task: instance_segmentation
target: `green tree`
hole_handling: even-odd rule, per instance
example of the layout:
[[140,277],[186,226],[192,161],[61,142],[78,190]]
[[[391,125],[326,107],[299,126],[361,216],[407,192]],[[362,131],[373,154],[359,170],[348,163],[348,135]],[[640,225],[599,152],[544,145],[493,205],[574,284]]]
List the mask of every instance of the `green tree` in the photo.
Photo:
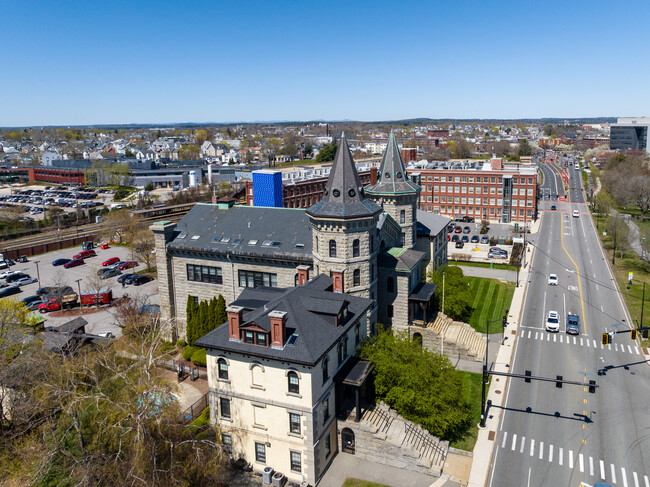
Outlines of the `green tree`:
[[179,159],[183,161],[191,160],[195,160],[199,159],[200,155],[200,147],[195,144],[189,144],[181,146],[179,150]]
[[337,145],[335,141],[330,144],[324,145],[319,152],[315,159],[316,162],[328,162],[333,161],[337,150]]
[[434,298],[438,309],[442,309],[443,272],[445,284],[444,291],[444,313],[453,319],[466,321],[472,313],[472,295],[470,291],[469,280],[464,276],[461,268],[457,266],[447,266],[444,271],[432,271],[429,276],[429,282],[439,285],[434,294]]
[[197,307],[194,298],[188,294],[188,298],[186,308],[186,341],[190,346],[196,339],[196,334],[194,329],[195,323],[195,316],[197,313]]
[[198,314],[197,331],[197,335],[196,339],[200,338],[207,334],[209,330],[209,306],[207,301],[201,301],[199,305]]
[[218,297],[216,307],[216,327],[220,327],[223,323],[227,322],[228,318],[226,308],[226,303],[224,297],[220,294]]
[[153,182],[150,181],[147,185],[144,186],[144,190],[148,191],[150,192],[154,190],[154,186]]
[[382,329],[376,336],[372,337],[362,345],[361,355],[373,362],[375,375],[374,386],[377,395],[404,417],[422,426],[435,435],[447,440],[451,440],[462,437],[471,424],[470,408],[464,397],[460,373],[456,370],[445,356],[436,354],[423,348],[417,341],[411,340],[405,332],[395,334],[390,330]]
[[530,144],[525,138],[519,145],[518,152],[519,157],[523,156],[531,156],[533,153],[533,148]]
[[209,332],[213,330],[218,326],[217,321],[217,299],[214,295],[209,302],[209,316],[208,320],[209,326],[207,331]]
[[295,143],[291,143],[284,145],[281,150],[281,154],[286,155],[290,157],[295,157],[298,153],[298,148]]
[[207,140],[207,131],[203,129],[196,131],[194,138],[196,144],[200,146]]

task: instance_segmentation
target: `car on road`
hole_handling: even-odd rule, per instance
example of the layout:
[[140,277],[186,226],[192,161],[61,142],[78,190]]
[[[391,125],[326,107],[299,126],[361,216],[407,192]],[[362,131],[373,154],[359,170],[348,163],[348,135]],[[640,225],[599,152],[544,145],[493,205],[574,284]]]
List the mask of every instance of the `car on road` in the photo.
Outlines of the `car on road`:
[[95,251],[91,249],[92,250],[83,250],[79,253],[73,256],[73,259],[83,259],[96,256],[96,255]]
[[124,261],[126,262],[121,262],[119,266],[118,267],[119,270],[124,270],[130,268],[135,267],[139,265],[137,261]]
[[483,244],[488,244],[489,242],[489,237],[485,235],[481,237],[480,243]]
[[133,279],[132,283],[134,286],[138,286],[146,283],[152,280],[152,278],[148,276],[144,275],[136,275],[138,276]]
[[556,274],[549,274],[548,279],[548,285],[553,285],[557,286],[558,284],[558,278]]
[[551,208],[552,211],[558,210],[557,209],[556,205],[552,205]]
[[559,332],[560,326],[560,319],[559,315],[557,311],[549,311],[545,323],[545,327],[546,331],[553,332]]
[[120,262],[120,258],[118,257],[112,257],[106,260],[107,261],[102,262],[102,266],[106,267]]
[[21,291],[20,287],[16,286],[12,286],[0,290],[0,298],[6,297],[9,296],[20,293]]
[[471,238],[471,242],[474,243],[478,243],[479,241],[479,236],[477,235],[473,235]]
[[462,231],[464,234],[468,234],[472,231],[471,230],[469,226],[465,226]]
[[100,274],[99,275],[100,279],[106,279],[120,275],[122,273],[117,269],[106,269],[105,271]]
[[64,268],[68,268],[75,267],[81,265],[82,265],[85,263],[83,259],[73,259],[68,262],[69,263],[64,264]]
[[566,329],[566,333],[569,334],[580,335],[580,323],[579,316],[573,313],[568,313],[567,316]]
[[463,248],[464,246],[464,242],[462,241],[457,241],[455,244],[455,248]]
[[23,277],[14,281],[14,285],[19,286],[27,285],[30,284],[38,282],[39,281],[35,278],[31,277]]
[[454,230],[454,233],[461,233],[462,231],[462,227],[458,226],[456,226]]
[[572,216],[575,218],[578,218],[579,216],[579,211],[577,210],[573,210]]
[[52,264],[54,266],[59,266],[64,265],[69,262],[71,261],[71,259],[65,258],[61,258],[53,261]]

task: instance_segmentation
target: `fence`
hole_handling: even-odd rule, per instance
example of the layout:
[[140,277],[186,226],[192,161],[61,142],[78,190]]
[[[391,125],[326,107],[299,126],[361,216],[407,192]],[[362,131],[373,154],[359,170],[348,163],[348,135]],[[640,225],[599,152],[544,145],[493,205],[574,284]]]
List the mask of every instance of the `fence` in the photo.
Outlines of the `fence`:
[[181,419],[185,421],[191,421],[198,417],[202,412],[208,405],[208,393],[203,396],[181,413]]

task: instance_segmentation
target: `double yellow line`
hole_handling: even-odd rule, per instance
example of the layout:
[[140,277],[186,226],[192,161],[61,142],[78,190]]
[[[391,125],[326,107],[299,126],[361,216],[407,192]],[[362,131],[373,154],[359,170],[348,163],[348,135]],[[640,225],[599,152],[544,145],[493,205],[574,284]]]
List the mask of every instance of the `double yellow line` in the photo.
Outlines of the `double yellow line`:
[[573,264],[576,270],[578,279],[578,283],[581,306],[583,320],[585,331],[588,336],[587,329],[587,322],[585,314],[584,303],[579,268],[567,250],[564,244],[563,238],[564,230],[564,220],[565,214],[562,214],[561,227],[561,244],[564,251],[569,258]]

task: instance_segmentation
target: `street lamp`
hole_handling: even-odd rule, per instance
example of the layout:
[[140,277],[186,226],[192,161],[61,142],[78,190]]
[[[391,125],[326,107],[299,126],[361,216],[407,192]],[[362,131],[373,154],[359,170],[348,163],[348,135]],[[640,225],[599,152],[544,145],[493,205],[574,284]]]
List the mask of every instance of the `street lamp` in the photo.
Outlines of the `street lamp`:
[[38,265],[40,261],[35,261],[36,266],[37,276],[39,287],[40,289],[41,285],[40,274],[39,269],[39,265]]
[[[82,278],[76,280],[75,281],[78,285],[79,299],[81,300],[80,281],[81,283],[82,279]],[[81,301],[79,302],[81,303]],[[81,304],[80,305],[81,308]]]
[[483,365],[482,394],[481,419],[478,427],[484,428],[486,425],[486,414],[487,410],[486,405],[486,387],[488,380],[488,363],[489,327],[491,323],[501,321],[503,325],[503,338],[505,333],[505,328],[507,325],[507,317],[509,310],[507,310],[505,315],[502,319],[486,320],[486,337],[485,360]]

